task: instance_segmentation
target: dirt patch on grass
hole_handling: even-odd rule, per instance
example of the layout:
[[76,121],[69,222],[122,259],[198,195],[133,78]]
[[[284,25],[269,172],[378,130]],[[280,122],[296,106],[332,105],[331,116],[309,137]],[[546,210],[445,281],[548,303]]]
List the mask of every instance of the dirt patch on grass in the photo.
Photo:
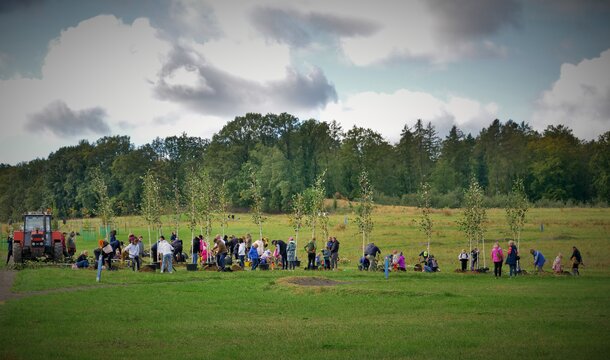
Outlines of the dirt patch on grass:
[[278,282],[290,285],[302,286],[323,287],[336,286],[341,284],[344,282],[341,282],[325,278],[319,277],[312,277],[307,276],[303,277],[289,277],[278,280]]

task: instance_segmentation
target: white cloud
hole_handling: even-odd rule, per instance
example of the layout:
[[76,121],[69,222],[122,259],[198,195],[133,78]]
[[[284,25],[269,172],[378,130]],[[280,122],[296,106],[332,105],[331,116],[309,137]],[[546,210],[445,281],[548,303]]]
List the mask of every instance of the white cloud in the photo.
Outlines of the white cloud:
[[483,104],[471,99],[450,95],[447,101],[438,98],[428,93],[411,91],[404,89],[391,93],[364,92],[351,95],[339,102],[330,104],[320,113],[320,119],[327,121],[338,120],[346,130],[354,126],[367,127],[379,132],[391,141],[398,141],[403,125],[413,126],[418,118],[426,122],[431,121],[441,135],[447,134],[452,125],[456,125],[466,133],[470,132],[474,135],[496,117],[498,107],[495,103]]
[[592,139],[605,132],[610,130],[610,48],[600,54],[600,56],[592,59],[586,59],[575,65],[566,63],[562,65],[559,79],[555,82],[549,90],[543,92],[537,102],[531,121],[532,125],[540,131],[550,124],[563,124],[573,129],[574,135],[580,138]]
[[[155,81],[172,44],[158,37],[157,32],[146,19],[137,19],[130,25],[113,16],[105,15],[91,18],[63,31],[60,36],[51,42],[41,72],[41,78],[17,78],[0,81],[0,120],[4,126],[0,135],[1,157],[0,162],[10,162],[37,157],[46,157],[50,151],[79,140],[83,133],[69,129],[54,128],[53,133],[40,136],[41,140],[34,146],[24,148],[7,145],[14,139],[22,139],[34,130],[31,125],[27,127],[28,119],[60,101],[66,108],[75,110],[97,109],[105,114],[104,119],[112,133],[119,133],[130,127],[133,141],[140,144],[148,142],[156,136],[178,133],[184,130],[150,126],[155,118],[169,114],[175,114],[179,117],[196,116],[178,105],[156,99],[152,93]],[[71,122],[58,119],[53,124],[60,126],[70,126]],[[89,133],[89,140],[95,140],[99,135]],[[202,126],[189,132],[198,133]],[[207,119],[199,116],[202,122]],[[88,125],[79,123],[80,127]]]

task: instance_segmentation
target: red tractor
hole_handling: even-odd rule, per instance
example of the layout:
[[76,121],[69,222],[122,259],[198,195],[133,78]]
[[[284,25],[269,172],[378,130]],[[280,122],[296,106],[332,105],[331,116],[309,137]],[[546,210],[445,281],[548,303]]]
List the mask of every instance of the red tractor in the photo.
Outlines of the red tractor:
[[62,261],[64,253],[62,241],[62,233],[58,231],[52,231],[51,226],[51,222],[52,216],[50,212],[28,212],[24,217],[23,229],[19,231],[15,231],[13,235],[13,254],[15,263],[20,263],[26,260],[36,260],[43,257],[57,261]]

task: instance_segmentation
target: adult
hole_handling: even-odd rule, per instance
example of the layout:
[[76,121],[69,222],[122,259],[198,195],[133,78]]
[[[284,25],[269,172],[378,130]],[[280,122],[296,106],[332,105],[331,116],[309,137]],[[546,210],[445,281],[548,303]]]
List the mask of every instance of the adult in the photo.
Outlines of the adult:
[[377,254],[381,254],[381,250],[373,243],[375,242],[372,242],[366,246],[365,251],[365,257],[369,262],[368,272],[369,271],[374,271],[376,270],[377,262]]
[[223,240],[220,236],[216,236],[216,238],[214,239],[216,251],[216,257],[218,269],[218,271],[225,271],[225,259],[228,251],[224,241]]
[[246,246],[243,238],[240,238],[238,241],[238,245],[237,254],[239,261],[240,266],[243,270],[244,267],[244,264],[246,252]]
[[252,246],[252,238],[250,233],[246,234],[244,242],[245,242],[246,246],[246,253],[249,254],[249,252]]
[[138,244],[139,240],[138,239],[134,237],[133,242],[131,243],[126,247],[125,247],[124,251],[128,252],[130,258],[132,263],[132,267],[133,271],[139,270],[141,267],[141,260],[139,254],[139,248]]
[[466,271],[467,267],[468,260],[469,258],[468,254],[464,248],[460,254],[459,253],[458,260],[460,261],[461,265],[461,271],[464,272]]
[[10,234],[7,239],[8,249],[8,253],[7,257],[6,264],[8,264],[10,259],[13,255],[13,238]]
[[577,276],[579,276],[579,265],[584,265],[580,251],[574,246],[573,247],[573,252],[570,258],[572,262],[572,275]]
[[336,237],[332,237],[332,243],[330,248],[331,254],[331,269],[335,271],[338,267],[338,260],[339,248],[340,244]]
[[474,271],[478,269],[479,265],[479,252],[478,248],[475,247],[471,252],[471,270]]
[[425,249],[419,253],[418,258],[418,262],[420,263],[427,264],[428,257],[429,255],[427,249]]
[[183,249],[183,241],[177,237],[172,241],[171,245],[174,248],[173,255],[176,262],[184,262],[185,258],[184,260],[182,253]]
[[541,252],[534,249],[530,249],[530,253],[532,254],[534,261],[533,259],[533,264],[537,272],[543,272],[543,266],[546,260],[542,253]]
[[158,244],[158,251],[162,259],[161,274],[167,269],[168,272],[171,273],[173,272],[172,264],[173,252],[173,247],[165,240],[164,236],[160,236]]
[[509,240],[508,247],[506,259],[505,263],[510,266],[509,267],[509,275],[512,279],[512,277],[517,275],[517,261],[519,260],[518,251],[513,240]]
[[89,266],[88,258],[88,254],[87,250],[84,250],[76,260],[76,264],[75,262],[76,267],[80,269],[83,268],[88,268]]
[[330,236],[329,235],[328,240],[326,244],[326,248],[329,249],[332,247],[333,238]]
[[282,240],[273,240],[271,244],[275,245],[282,260],[282,270],[287,270],[288,268],[287,253],[287,243]]
[[144,256],[144,244],[143,237],[141,234],[138,238],[138,242],[137,244],[138,246],[140,259],[142,259]]
[[196,236],[195,236],[192,241],[192,262],[193,264],[197,264],[197,260],[199,256],[200,248],[200,238]]
[[153,262],[157,262],[159,261],[158,254],[158,249],[159,239],[158,241],[154,243],[151,247],[151,259]]
[[177,238],[176,232],[174,231],[173,230],[170,238],[170,241],[173,243]]
[[294,270],[295,269],[296,259],[296,243],[293,237],[290,237],[287,246],[287,261],[289,265],[288,269],[290,270]]
[[316,263],[316,240],[314,236],[304,247],[305,251],[307,252],[308,258],[308,264],[307,269],[311,270],[315,269]]
[[257,243],[254,243],[250,249],[248,255],[249,258],[251,262],[251,270],[256,270],[259,264],[259,257],[257,249],[258,245]]
[[494,264],[494,275],[496,278],[501,277],[502,265],[504,257],[503,251],[498,242],[495,242],[491,252],[491,257]]
[[262,239],[258,239],[253,243],[257,245],[257,250],[259,259],[261,258],[263,254],[265,249],[265,245]]
[[76,253],[76,249],[75,238],[76,235],[74,231],[71,231],[68,238],[67,243],[67,248],[68,254],[71,258]]

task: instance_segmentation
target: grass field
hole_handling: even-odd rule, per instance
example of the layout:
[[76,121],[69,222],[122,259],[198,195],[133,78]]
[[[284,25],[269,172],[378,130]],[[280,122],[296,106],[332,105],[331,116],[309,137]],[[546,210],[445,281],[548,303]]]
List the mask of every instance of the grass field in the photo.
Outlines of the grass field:
[[[579,358],[606,359],[610,350],[610,274],[608,270],[610,252],[610,209],[532,209],[523,236],[522,249],[533,247],[543,251],[550,263],[559,251],[568,256],[573,244],[580,248],[586,265],[580,277],[537,275],[497,279],[489,275],[455,274],[458,253],[466,244],[455,223],[459,215],[458,210],[439,210],[434,213],[435,232],[431,250],[439,259],[442,273],[392,273],[387,281],[381,273],[365,273],[355,270],[361,244],[351,215],[346,228],[342,227],[345,215],[332,215],[330,232],[341,241],[341,254],[352,262],[336,272],[279,271],[222,273],[177,271],[173,274],[135,273],[128,270],[105,272],[101,284],[96,284],[94,271],[51,268],[27,269],[18,272],[12,291],[22,297],[10,299],[0,306],[0,359],[58,358],[77,359],[170,357],[175,358],[340,358],[485,359],[501,357],[522,358]],[[376,224],[373,237],[384,253],[392,249],[404,251],[411,266],[425,242],[416,225],[416,208],[379,207],[375,215]],[[503,210],[490,210],[487,240],[508,238]],[[286,239],[291,232],[284,215],[273,215],[265,225],[265,237]],[[144,224],[136,218],[122,218],[117,221],[121,241],[130,230],[146,236]],[[229,224],[228,234],[257,233],[247,215],[239,214],[240,220]],[[290,283],[292,277],[320,277],[336,281],[335,286],[298,286]],[[96,240],[78,242],[79,248],[93,248]],[[188,240],[190,233],[183,224],[179,235]],[[64,229],[78,228],[78,221],[68,221]]]

